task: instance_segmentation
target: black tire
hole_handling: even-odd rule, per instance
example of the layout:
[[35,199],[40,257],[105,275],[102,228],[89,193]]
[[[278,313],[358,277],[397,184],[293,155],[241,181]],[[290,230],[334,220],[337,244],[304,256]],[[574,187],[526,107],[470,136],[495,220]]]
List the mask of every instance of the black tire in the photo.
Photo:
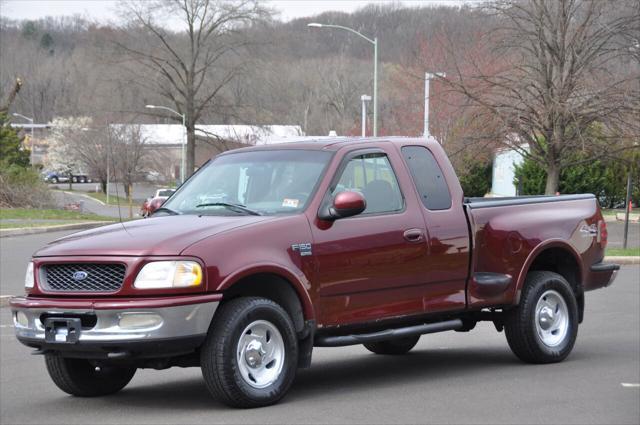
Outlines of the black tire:
[[[578,329],[578,309],[575,295],[569,283],[559,274],[547,271],[532,271],[527,276],[519,306],[506,313],[505,332],[508,343],[511,349],[516,356],[525,362],[538,364],[559,362],[563,360],[570,354],[576,341]],[[553,291],[561,296],[566,305],[567,328],[559,342],[551,345],[546,344],[538,332],[536,324],[536,307],[539,301],[549,291]]]
[[[271,300],[254,297],[243,297],[230,300],[222,305],[216,313],[205,342],[201,350],[201,368],[206,385],[212,395],[218,400],[231,407],[250,408],[265,406],[278,402],[287,392],[294,380],[297,371],[298,353],[298,343],[293,322],[284,309]],[[236,355],[240,338],[247,327],[257,321],[265,321],[275,326],[282,337],[284,353],[281,371],[274,382],[263,388],[256,388],[249,384],[242,376]]]
[[58,182],[58,178],[54,177],[50,179],[51,183],[53,184],[57,184]]
[[375,354],[390,355],[400,355],[408,353],[416,345],[420,338],[420,334],[416,336],[413,336],[379,342],[365,343],[364,347]]
[[136,372],[136,368],[126,367],[101,366],[99,370],[86,359],[65,358],[54,354],[48,354],[44,356],[48,373],[55,384],[63,391],[69,394],[80,397],[94,397],[107,395],[115,393],[124,388],[131,380]]
[[78,182],[78,178],[76,176],[72,176],[71,179],[72,183],[76,183]]

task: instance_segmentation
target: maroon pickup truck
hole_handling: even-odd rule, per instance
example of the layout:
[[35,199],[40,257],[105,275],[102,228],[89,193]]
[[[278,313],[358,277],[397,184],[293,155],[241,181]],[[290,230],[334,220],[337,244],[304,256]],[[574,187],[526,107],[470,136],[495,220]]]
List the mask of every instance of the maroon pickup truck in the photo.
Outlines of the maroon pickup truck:
[[313,348],[362,344],[375,354],[398,355],[411,351],[422,334],[453,330],[468,332],[480,321],[490,321],[505,334],[513,353],[525,362],[548,363],[564,360],[573,348],[584,311],[584,292],[610,285],[619,266],[603,262],[608,232],[594,195],[467,199],[443,149],[433,140],[401,138],[337,139],[246,148],[221,154],[200,169],[149,219],[106,226],[61,238],[36,252],[25,276],[26,296],[10,300],[18,340],[43,355],[51,378],[60,389],[75,396],[97,396],[117,392],[127,385],[138,368],[201,367],[208,390],[221,401],[236,408],[274,404],[287,393],[299,368],[310,367]]

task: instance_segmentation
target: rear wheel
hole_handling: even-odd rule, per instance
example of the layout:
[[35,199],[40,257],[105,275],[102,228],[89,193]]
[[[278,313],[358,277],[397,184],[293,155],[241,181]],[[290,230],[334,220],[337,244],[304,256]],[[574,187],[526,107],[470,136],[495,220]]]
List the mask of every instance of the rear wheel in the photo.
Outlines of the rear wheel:
[[216,399],[230,406],[247,408],[264,406],[276,403],[285,395],[295,378],[298,355],[298,343],[293,323],[284,309],[273,301],[261,298],[245,297],[232,300],[222,305],[216,315],[201,352],[201,364],[203,376],[208,389]]
[[505,322],[505,333],[510,347],[516,356],[525,362],[536,363],[550,363],[562,361],[568,356],[574,346],[578,330],[578,311],[576,298],[570,285],[562,276],[556,273],[547,271],[534,271],[527,275],[520,305],[508,313]]
[[125,367],[101,366],[98,368],[85,359],[64,358],[53,354],[48,354],[44,356],[48,373],[55,384],[63,391],[74,396],[85,397],[96,397],[116,393],[126,386],[132,380],[137,368]]
[[392,355],[400,355],[408,353],[416,345],[419,340],[420,336],[414,336],[384,341],[368,343],[364,343],[364,347],[375,354]]

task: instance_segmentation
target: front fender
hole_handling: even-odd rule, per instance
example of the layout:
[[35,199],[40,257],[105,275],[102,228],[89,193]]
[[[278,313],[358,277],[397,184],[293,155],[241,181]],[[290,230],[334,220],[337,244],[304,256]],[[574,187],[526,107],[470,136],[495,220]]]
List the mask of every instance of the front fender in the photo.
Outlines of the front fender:
[[305,274],[300,270],[296,268],[291,268],[281,264],[271,263],[258,263],[242,268],[227,276],[218,286],[213,289],[217,292],[222,292],[228,289],[241,280],[249,276],[266,273],[276,275],[281,277],[290,283],[297,294],[300,300],[303,310],[305,320],[314,320],[315,316],[313,304],[309,295],[310,283]]

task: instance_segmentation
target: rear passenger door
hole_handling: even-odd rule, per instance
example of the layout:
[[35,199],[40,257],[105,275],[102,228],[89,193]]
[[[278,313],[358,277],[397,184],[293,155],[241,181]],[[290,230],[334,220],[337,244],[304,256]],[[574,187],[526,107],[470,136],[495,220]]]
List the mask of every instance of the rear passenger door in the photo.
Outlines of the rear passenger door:
[[[427,313],[463,309],[466,305],[465,289],[469,263],[469,232],[460,192],[460,199],[452,199],[450,189],[457,181],[447,181],[443,172],[434,155],[427,147],[419,145],[409,145],[401,147],[402,155],[411,174],[420,202],[420,207],[426,227],[428,256],[424,266],[425,280],[425,309]],[[441,160],[448,161],[444,155]]]
[[362,213],[352,217],[333,221],[316,223],[312,227],[314,245],[313,250],[317,265],[318,312],[319,323],[326,326],[367,321],[394,316],[419,313],[423,312],[422,293],[423,266],[427,258],[427,251],[423,218],[415,206],[416,200],[412,192],[412,208],[407,208],[404,193],[400,186],[396,170],[403,170],[402,160],[395,150],[389,152],[379,149],[354,151],[346,154],[325,196],[327,203],[340,191],[355,191],[363,194],[367,202],[367,209]]

